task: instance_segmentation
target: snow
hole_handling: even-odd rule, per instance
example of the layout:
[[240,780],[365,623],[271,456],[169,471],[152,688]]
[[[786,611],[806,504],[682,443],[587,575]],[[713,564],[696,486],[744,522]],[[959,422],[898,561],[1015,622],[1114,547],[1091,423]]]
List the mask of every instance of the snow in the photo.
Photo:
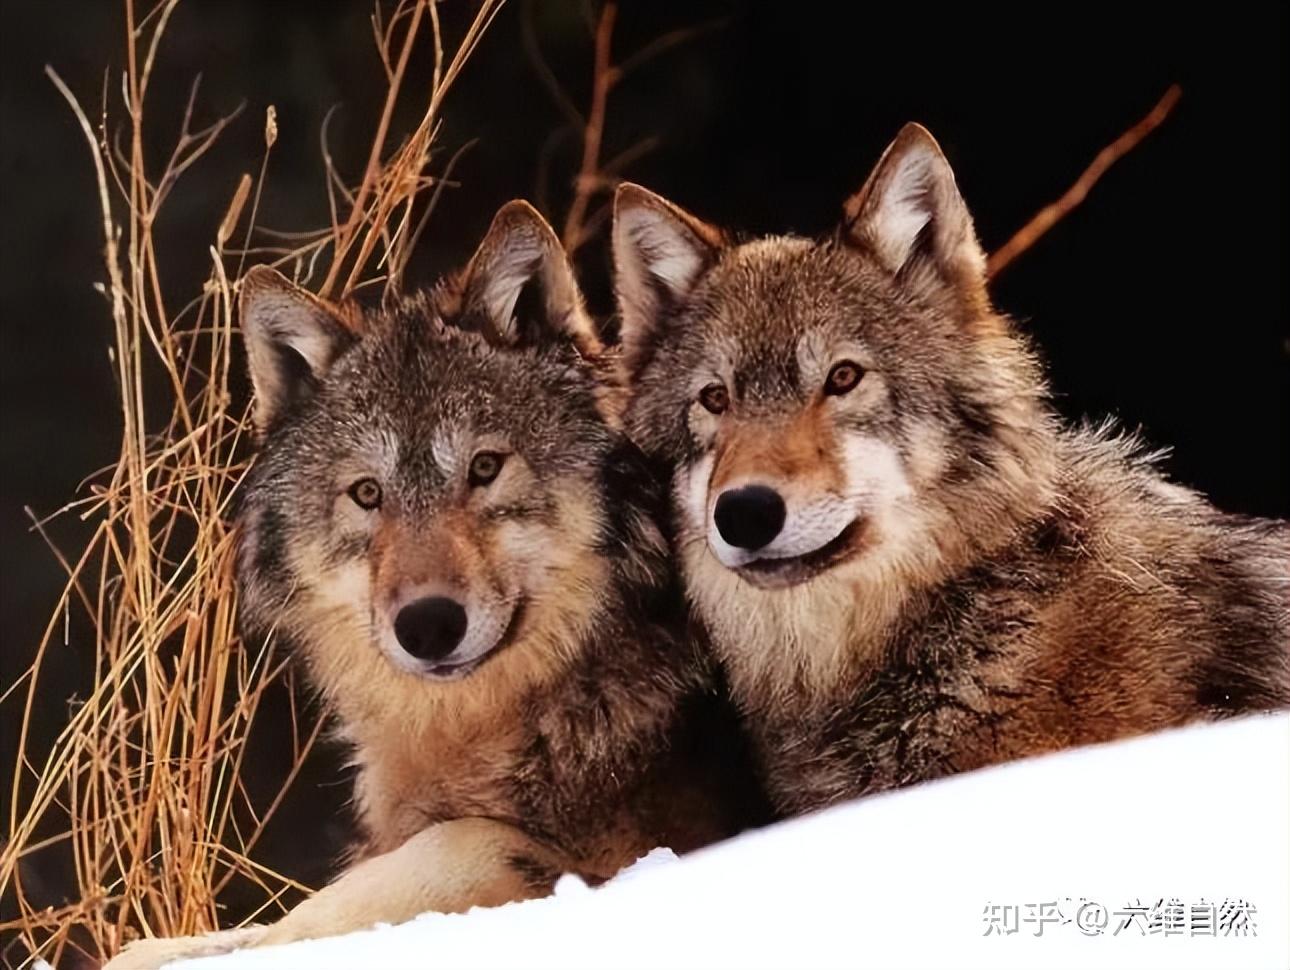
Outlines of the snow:
[[[1204,726],[1007,765],[858,802],[758,831],[680,860],[661,849],[594,891],[570,875],[550,898],[460,915],[427,914],[407,924],[327,939],[173,964],[175,970],[263,970],[433,966],[461,968],[595,968],[927,967],[1040,968],[1103,966],[1225,968],[1290,966],[1290,713]],[[1114,934],[1132,904],[1173,898],[1187,906],[1241,899],[1254,906],[1255,935],[1192,936],[1191,924],[1176,935],[1148,932],[1143,919]],[[1027,916],[1080,913],[1081,899],[1102,904],[1109,921],[1099,935],[1085,935],[1074,922],[1021,923]],[[987,906],[1018,906],[1017,933],[987,936]],[[1096,929],[1098,910],[1084,906],[1088,932]]]

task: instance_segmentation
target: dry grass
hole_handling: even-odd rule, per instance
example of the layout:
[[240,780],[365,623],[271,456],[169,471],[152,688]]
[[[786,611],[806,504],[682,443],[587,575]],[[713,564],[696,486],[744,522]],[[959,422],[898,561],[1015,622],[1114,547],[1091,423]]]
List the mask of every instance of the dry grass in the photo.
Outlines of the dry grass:
[[[234,879],[255,885],[267,917],[295,882],[254,860],[256,843],[319,732],[320,721],[292,708],[294,768],[269,804],[255,804],[241,776],[249,732],[266,690],[285,676],[285,662],[268,643],[241,643],[236,634],[229,507],[245,468],[250,431],[246,401],[233,402],[230,375],[242,357],[234,347],[236,282],[248,257],[275,263],[334,299],[371,284],[394,290],[432,208],[439,181],[430,175],[431,150],[444,97],[503,1],[484,0],[459,44],[446,54],[437,9],[429,0],[402,0],[384,17],[379,3],[372,24],[389,86],[362,179],[350,188],[328,163],[329,223],[295,248],[263,246],[254,220],[277,130],[272,108],[265,120],[264,153],[235,189],[209,251],[210,273],[201,292],[183,307],[166,303],[166,268],[154,246],[152,228],[173,189],[233,119],[191,131],[192,102],[175,150],[160,173],[146,170],[144,105],[153,65],[178,0],[163,0],[144,12],[125,0],[127,67],[121,85],[109,84],[96,124],[56,74],[49,72],[84,131],[96,172],[104,235],[104,252],[122,433],[119,461],[58,514],[78,516],[92,525],[92,539],[75,556],[61,557],[69,576],[31,668],[3,694],[3,703],[23,707],[7,837],[0,853],[0,892],[16,898],[20,918],[0,927],[14,942],[2,956],[15,963],[38,954],[54,962],[110,956],[135,935],[201,933],[219,924],[221,896]],[[93,685],[49,751],[33,751],[29,737],[34,706],[42,703],[41,672],[72,620],[89,624],[96,646]],[[41,851],[66,851],[74,862],[79,899],[59,909],[37,909],[23,883],[22,859]],[[412,51],[427,44],[434,51],[434,78],[418,126],[395,143],[390,127]],[[146,408],[144,389],[161,376],[169,392],[162,410]],[[118,147],[108,135],[119,127],[126,135]]]

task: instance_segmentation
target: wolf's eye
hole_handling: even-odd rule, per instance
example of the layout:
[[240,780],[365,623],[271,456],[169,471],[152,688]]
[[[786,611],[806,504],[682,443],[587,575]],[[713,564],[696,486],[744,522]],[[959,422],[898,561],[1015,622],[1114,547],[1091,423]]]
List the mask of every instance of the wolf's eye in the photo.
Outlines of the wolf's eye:
[[698,395],[698,399],[702,406],[711,413],[719,415],[727,410],[729,406],[729,396],[726,387],[720,383],[713,383],[704,387]]
[[826,377],[824,391],[826,395],[841,395],[848,392],[858,385],[863,376],[864,372],[860,365],[850,361],[841,361],[833,366]]
[[361,508],[367,510],[373,510],[379,507],[382,501],[382,490],[380,484],[374,479],[369,477],[358,480],[348,488],[348,496]]
[[494,481],[500,472],[505,460],[505,456],[499,453],[483,451],[476,454],[470,464],[468,475],[469,483],[474,487],[487,485]]

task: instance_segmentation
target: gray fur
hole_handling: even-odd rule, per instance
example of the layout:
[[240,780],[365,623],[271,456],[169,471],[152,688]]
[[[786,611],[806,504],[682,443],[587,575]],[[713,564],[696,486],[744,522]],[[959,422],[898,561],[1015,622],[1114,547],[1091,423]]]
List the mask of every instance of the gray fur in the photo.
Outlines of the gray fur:
[[[379,311],[347,310],[354,327],[306,373],[289,361],[299,385],[267,406],[263,445],[244,486],[239,517],[238,580],[242,625],[249,636],[275,635],[292,643],[337,715],[339,735],[354,748],[357,805],[365,834],[358,856],[389,852],[433,823],[465,817],[490,818],[513,825],[589,876],[604,877],[659,843],[684,851],[738,830],[747,820],[733,718],[723,718],[713,666],[686,636],[684,604],[655,519],[666,501],[638,452],[604,414],[611,362],[586,354],[595,344],[575,290],[554,308],[549,298],[534,322],[484,319],[490,305],[511,313],[517,299],[471,276],[476,267],[504,267],[506,287],[519,288],[512,271],[541,279],[548,227],[513,206],[503,211],[466,277]],[[452,682],[438,682],[387,659],[388,609],[401,584],[429,581],[489,588],[512,615],[508,632],[475,670]],[[292,337],[316,318],[317,302],[260,273],[243,302],[249,341],[274,338],[282,329],[255,326],[265,290],[275,288],[274,319],[283,318],[283,292],[298,302]],[[466,472],[481,447],[509,455],[494,485],[473,487]],[[384,498],[378,512],[359,512],[346,493],[353,480],[377,478]],[[519,221],[523,261],[501,259]],[[281,354],[253,351],[250,358],[276,366]],[[257,387],[288,387],[285,379],[257,380]],[[557,285],[572,284],[568,272],[548,275]]]

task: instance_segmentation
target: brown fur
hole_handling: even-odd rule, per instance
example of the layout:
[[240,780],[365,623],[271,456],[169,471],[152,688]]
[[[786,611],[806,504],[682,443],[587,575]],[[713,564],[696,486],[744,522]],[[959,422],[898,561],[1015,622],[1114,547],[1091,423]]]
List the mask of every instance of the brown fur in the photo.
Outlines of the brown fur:
[[773,429],[747,424],[720,437],[716,446],[717,460],[711,477],[711,488],[719,490],[729,484],[756,475],[769,473],[800,484],[805,488],[834,489],[841,486],[842,481],[834,431],[823,408],[811,405]]
[[[649,455],[674,470],[675,544],[691,599],[729,676],[778,808],[790,812],[1020,757],[1290,703],[1290,531],[1285,524],[1223,515],[1189,490],[1167,483],[1134,442],[1099,430],[1060,428],[1035,358],[1010,321],[989,309],[981,251],[948,165],[927,132],[910,125],[893,144],[861,192],[848,202],[838,236],[822,243],[782,236],[739,244],[639,187],[620,188],[614,226],[619,300],[634,386],[625,427]],[[804,552],[761,560],[715,547],[714,502],[724,489],[751,481],[783,496],[790,528],[837,538],[820,564]],[[831,397],[822,388],[831,363],[854,360],[865,372],[855,390]],[[713,380],[729,388],[730,406],[717,416],[701,407],[696,392]]]

